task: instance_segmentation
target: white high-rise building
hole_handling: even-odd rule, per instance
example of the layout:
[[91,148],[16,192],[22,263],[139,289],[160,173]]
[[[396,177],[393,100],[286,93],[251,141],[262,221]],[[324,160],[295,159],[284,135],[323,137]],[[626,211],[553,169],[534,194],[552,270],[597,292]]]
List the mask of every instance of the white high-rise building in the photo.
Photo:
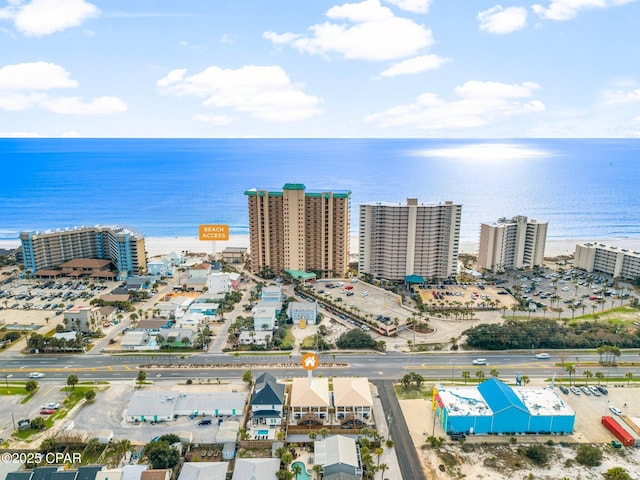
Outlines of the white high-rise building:
[[480,268],[495,272],[514,269],[529,268],[543,265],[548,223],[540,223],[533,220],[528,220],[526,216],[517,216],[511,219],[501,219],[494,223],[481,223],[480,244],[478,261]]
[[456,276],[459,243],[461,212],[462,206],[449,201],[437,204],[419,204],[417,198],[409,198],[406,205],[384,202],[369,203],[360,205],[359,234],[359,273],[394,281],[404,281],[405,277],[413,275],[420,276],[425,280],[450,278]]

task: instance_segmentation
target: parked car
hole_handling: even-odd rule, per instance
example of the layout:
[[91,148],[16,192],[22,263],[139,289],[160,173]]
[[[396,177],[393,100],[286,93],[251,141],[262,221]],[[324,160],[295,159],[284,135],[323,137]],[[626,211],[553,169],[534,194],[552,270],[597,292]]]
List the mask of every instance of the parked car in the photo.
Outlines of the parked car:
[[206,425],[210,425],[212,424],[212,420],[211,417],[203,417],[198,423],[198,425],[202,426]]
[[603,395],[607,395],[608,393],[608,389],[603,386],[599,385],[598,384],[597,388]]
[[585,386],[580,386],[580,390],[586,395],[591,395],[591,391]]
[[571,386],[570,388],[571,392],[572,392],[576,395],[580,395],[581,393],[581,392],[579,388],[575,386]]
[[49,403],[42,408],[45,408],[57,410],[61,407],[61,404],[57,402],[51,402]]
[[618,408],[614,406],[609,406],[609,410],[614,413],[614,414],[619,416],[622,415],[623,412]]
[[561,386],[559,388],[561,392],[565,394],[569,394],[569,389],[565,388],[567,387]]
[[43,408],[40,410],[40,414],[47,415],[52,414],[56,411],[53,409],[47,408]]
[[601,393],[596,386],[591,385],[588,387],[591,392],[594,396],[601,396]]

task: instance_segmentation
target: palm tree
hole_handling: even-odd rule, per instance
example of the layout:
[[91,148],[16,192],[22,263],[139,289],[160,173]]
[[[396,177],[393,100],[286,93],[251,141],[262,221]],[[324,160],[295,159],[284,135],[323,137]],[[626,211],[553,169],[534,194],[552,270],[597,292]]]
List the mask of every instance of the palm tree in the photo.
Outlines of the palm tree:
[[381,473],[381,480],[384,478],[384,472],[389,469],[388,465],[383,463],[384,464],[381,464],[377,467],[378,469]]
[[302,472],[302,468],[299,463],[297,463],[292,466],[292,470],[295,476],[295,479],[297,480],[299,474],[300,475]]
[[484,372],[482,370],[478,370],[475,372],[476,378],[477,376],[478,381],[482,380],[485,376]]
[[572,383],[572,376],[576,371],[576,369],[574,365],[572,364],[567,364],[565,367],[565,369],[569,375],[570,386]]
[[588,380],[593,377],[593,373],[591,371],[587,370],[584,371],[585,380],[585,384],[588,385]]
[[598,384],[599,386],[602,380],[603,380],[604,376],[603,372],[598,371],[598,372],[595,373],[595,376],[598,380]]
[[316,478],[319,479],[322,471],[322,465],[318,464],[314,464],[312,470],[312,471],[316,473]]
[[467,382],[471,375],[469,371],[466,370],[462,372],[461,375],[465,382],[465,387],[467,383]]
[[384,454],[384,450],[380,447],[377,447],[374,451],[374,453],[377,457],[377,461],[378,467],[380,464],[380,459],[382,454]]
[[629,371],[625,373],[625,378],[627,378],[628,383],[628,387],[630,386],[630,382],[633,377],[633,372]]
[[495,368],[494,368],[490,370],[490,374],[492,377],[497,378],[499,375],[499,371]]
[[526,384],[530,383],[530,377],[526,375],[524,375],[521,377],[521,381],[524,385],[528,385]]

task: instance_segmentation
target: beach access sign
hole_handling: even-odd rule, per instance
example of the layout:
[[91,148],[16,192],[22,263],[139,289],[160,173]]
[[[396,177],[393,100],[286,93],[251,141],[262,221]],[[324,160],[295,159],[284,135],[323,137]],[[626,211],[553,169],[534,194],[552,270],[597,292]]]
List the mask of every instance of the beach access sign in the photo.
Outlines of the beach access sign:
[[208,241],[229,240],[229,225],[225,224],[204,224],[199,226],[199,239],[201,240]]

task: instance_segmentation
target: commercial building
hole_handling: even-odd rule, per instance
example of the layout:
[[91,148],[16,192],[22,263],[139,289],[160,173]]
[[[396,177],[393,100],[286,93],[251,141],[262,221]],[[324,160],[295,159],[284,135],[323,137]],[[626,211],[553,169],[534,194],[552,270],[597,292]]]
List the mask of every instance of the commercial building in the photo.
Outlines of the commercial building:
[[251,270],[257,273],[267,267],[276,273],[286,270],[318,271],[324,276],[343,276],[348,269],[349,253],[350,191],[307,190],[305,185],[289,183],[284,185],[282,191],[277,191],[255,188],[245,191],[248,201],[250,238]]
[[590,272],[597,272],[628,280],[632,280],[640,276],[640,251],[630,251],[627,249],[595,243],[576,244],[574,259],[574,267]]
[[434,396],[432,405],[445,432],[450,433],[481,434],[568,434],[573,432],[575,420],[575,412],[552,388],[524,387],[514,388],[492,377],[476,387],[439,388]]
[[501,272],[508,270],[534,267],[543,265],[548,223],[540,223],[533,220],[528,220],[526,216],[517,216],[511,219],[503,218],[494,223],[481,223],[480,243],[478,261],[480,268],[494,272]]
[[109,260],[118,274],[118,279],[124,279],[131,275],[137,275],[147,268],[147,263],[144,239],[142,235],[120,226],[97,226],[93,227],[80,227],[60,229],[53,231],[38,232],[34,231],[24,231],[20,233],[25,269],[32,276],[41,270],[54,269],[60,268],[65,263],[75,259],[98,259]]
[[404,281],[406,276],[418,276],[424,279],[443,279],[456,276],[459,244],[461,213],[462,206],[449,201],[437,204],[419,204],[417,198],[408,198],[406,205],[384,202],[361,204],[359,212],[359,274],[394,281]]

